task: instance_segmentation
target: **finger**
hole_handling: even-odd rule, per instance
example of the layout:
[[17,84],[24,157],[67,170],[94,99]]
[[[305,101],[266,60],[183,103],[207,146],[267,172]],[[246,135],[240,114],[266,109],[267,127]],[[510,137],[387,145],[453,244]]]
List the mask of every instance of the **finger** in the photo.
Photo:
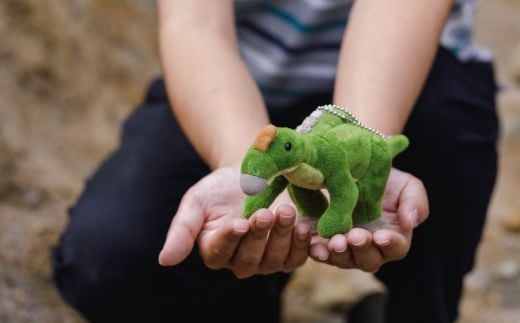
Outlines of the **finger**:
[[320,236],[314,232],[313,231],[312,226],[311,229],[311,235],[312,233],[311,240],[311,245],[313,245],[319,243],[326,245],[328,244],[329,239],[324,238]]
[[358,228],[354,228],[348,233],[347,240],[352,253],[353,259],[357,267],[362,270],[368,272],[376,272],[384,262],[383,256],[377,247],[372,244],[372,236],[370,232],[366,230]]
[[330,254],[327,247],[327,244],[319,240],[316,242],[312,242],[310,247],[310,251],[309,253],[312,258],[316,261],[321,262],[327,262]]
[[281,205],[276,212],[274,225],[270,233],[265,252],[262,260],[260,266],[263,271],[267,273],[282,270],[290,250],[292,232],[296,218],[296,213],[294,209],[287,205]]
[[327,245],[330,254],[328,259],[330,264],[342,268],[352,268],[356,267],[352,257],[351,253],[348,249],[347,251],[348,245],[346,236],[342,234],[339,234],[332,237],[329,241]]
[[352,248],[347,248],[347,250],[341,253],[338,253],[334,251],[331,251],[329,257],[328,263],[334,266],[345,269],[357,269],[359,268],[354,259],[353,255]]
[[237,248],[241,239],[249,231],[249,222],[244,219],[237,218],[227,222],[210,237],[205,242],[200,244],[200,253],[206,265],[212,269],[218,269],[227,267]]
[[309,254],[309,251],[311,239],[311,228],[307,224],[300,223],[293,229],[292,240],[289,254],[285,263],[285,270],[290,271],[304,264]]
[[329,251],[334,251],[338,253],[340,253],[344,252],[347,248],[347,240],[345,235],[341,234],[335,234],[329,241],[327,246],[328,246]]
[[273,224],[274,216],[268,209],[261,209],[254,213],[249,220],[250,228],[249,232],[243,237],[232,260],[232,268],[237,276],[237,277],[242,278],[248,277],[252,274],[256,272],[263,256],[266,245],[268,233]]
[[380,251],[385,261],[390,261],[399,260],[404,258],[408,252],[410,247],[410,239],[399,233],[389,230],[380,230],[375,232],[373,236],[373,241]]
[[412,230],[427,219],[429,212],[429,204],[426,189],[420,180],[414,177],[412,177],[407,183],[403,189],[399,199],[399,206],[397,211],[400,224],[403,229],[408,230]]
[[193,248],[194,243],[203,225],[204,217],[202,207],[194,197],[193,191],[191,189],[187,191],[182,199],[177,212],[172,221],[167,237],[159,256],[159,263],[164,266],[170,266],[178,264],[186,258]]
[[324,238],[319,237],[319,235],[317,235],[317,220],[313,218],[308,217],[304,216],[306,217],[298,217],[297,222],[297,223],[301,223],[307,225],[310,229],[312,240],[318,239],[325,240]]

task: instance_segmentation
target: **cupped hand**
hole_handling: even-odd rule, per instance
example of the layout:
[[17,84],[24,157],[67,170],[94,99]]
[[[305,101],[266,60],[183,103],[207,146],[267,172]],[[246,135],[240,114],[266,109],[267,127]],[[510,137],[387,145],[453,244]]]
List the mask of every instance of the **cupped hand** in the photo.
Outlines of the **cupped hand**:
[[237,168],[226,167],[217,170],[200,180],[185,193],[170,227],[165,243],[159,257],[160,264],[167,266],[179,264],[190,254],[197,240],[201,257],[209,268],[216,269],[229,268],[239,278],[246,278],[256,274],[269,274],[282,271],[290,271],[302,265],[308,256],[311,238],[310,229],[307,224],[296,224],[296,212],[290,205],[280,205],[274,212],[267,209],[258,210],[248,220],[242,217],[242,206],[245,196],[240,189],[239,180],[240,173]]
[[356,268],[369,272],[376,272],[384,264],[388,262],[403,259],[409,251],[411,242],[413,229],[425,220],[429,213],[428,200],[425,188],[420,180],[408,173],[403,172],[396,169],[392,169],[383,198],[383,209],[382,216],[387,224],[383,229],[378,229],[373,232],[362,228],[354,228],[344,235],[338,234],[327,240],[313,235],[310,252],[310,256],[316,261],[330,264],[342,268]]

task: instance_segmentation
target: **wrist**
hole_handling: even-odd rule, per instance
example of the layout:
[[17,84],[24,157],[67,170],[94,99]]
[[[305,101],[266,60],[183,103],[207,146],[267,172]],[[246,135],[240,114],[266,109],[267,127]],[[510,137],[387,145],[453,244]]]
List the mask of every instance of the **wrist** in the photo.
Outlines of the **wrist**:
[[213,160],[215,161],[211,166],[214,168],[228,167],[227,166],[240,168],[244,157],[250,147],[261,130],[268,122],[260,122],[262,123],[251,124],[246,126],[242,125],[242,130],[235,132],[226,134],[225,138],[219,146],[213,144]]
[[214,163],[210,163],[211,168],[215,169],[227,167],[240,168],[243,159],[252,141],[252,140],[245,142],[238,142],[234,145],[228,145],[224,148],[218,149],[219,152],[224,152],[223,154],[221,153],[213,159]]
[[241,158],[236,158],[224,159],[219,161],[214,165],[216,166],[211,168],[215,169],[225,168],[229,167],[232,168],[236,168],[240,169],[242,161],[243,156],[239,157]]

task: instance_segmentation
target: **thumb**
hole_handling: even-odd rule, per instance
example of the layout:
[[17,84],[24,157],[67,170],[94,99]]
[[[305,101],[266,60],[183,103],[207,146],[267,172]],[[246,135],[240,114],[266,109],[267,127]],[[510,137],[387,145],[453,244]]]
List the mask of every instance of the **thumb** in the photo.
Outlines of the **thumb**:
[[159,255],[159,263],[164,266],[172,266],[180,263],[189,255],[193,248],[196,239],[200,232],[204,222],[204,218],[203,209],[200,203],[194,196],[191,190],[188,190],[182,199],[177,212],[173,219],[162,250]]
[[420,180],[414,177],[412,177],[407,183],[403,189],[400,196],[398,211],[399,220],[405,229],[412,230],[420,224],[425,221],[429,213],[429,204],[426,189]]

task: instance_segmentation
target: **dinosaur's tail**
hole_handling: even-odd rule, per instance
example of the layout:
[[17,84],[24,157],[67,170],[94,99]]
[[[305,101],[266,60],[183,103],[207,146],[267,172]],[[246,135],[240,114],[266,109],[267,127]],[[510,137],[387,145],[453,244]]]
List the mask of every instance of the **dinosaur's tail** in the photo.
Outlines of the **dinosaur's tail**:
[[393,159],[396,155],[397,155],[402,152],[408,147],[409,143],[409,141],[407,137],[403,135],[395,135],[397,136],[392,136],[388,141],[389,148],[391,153]]

